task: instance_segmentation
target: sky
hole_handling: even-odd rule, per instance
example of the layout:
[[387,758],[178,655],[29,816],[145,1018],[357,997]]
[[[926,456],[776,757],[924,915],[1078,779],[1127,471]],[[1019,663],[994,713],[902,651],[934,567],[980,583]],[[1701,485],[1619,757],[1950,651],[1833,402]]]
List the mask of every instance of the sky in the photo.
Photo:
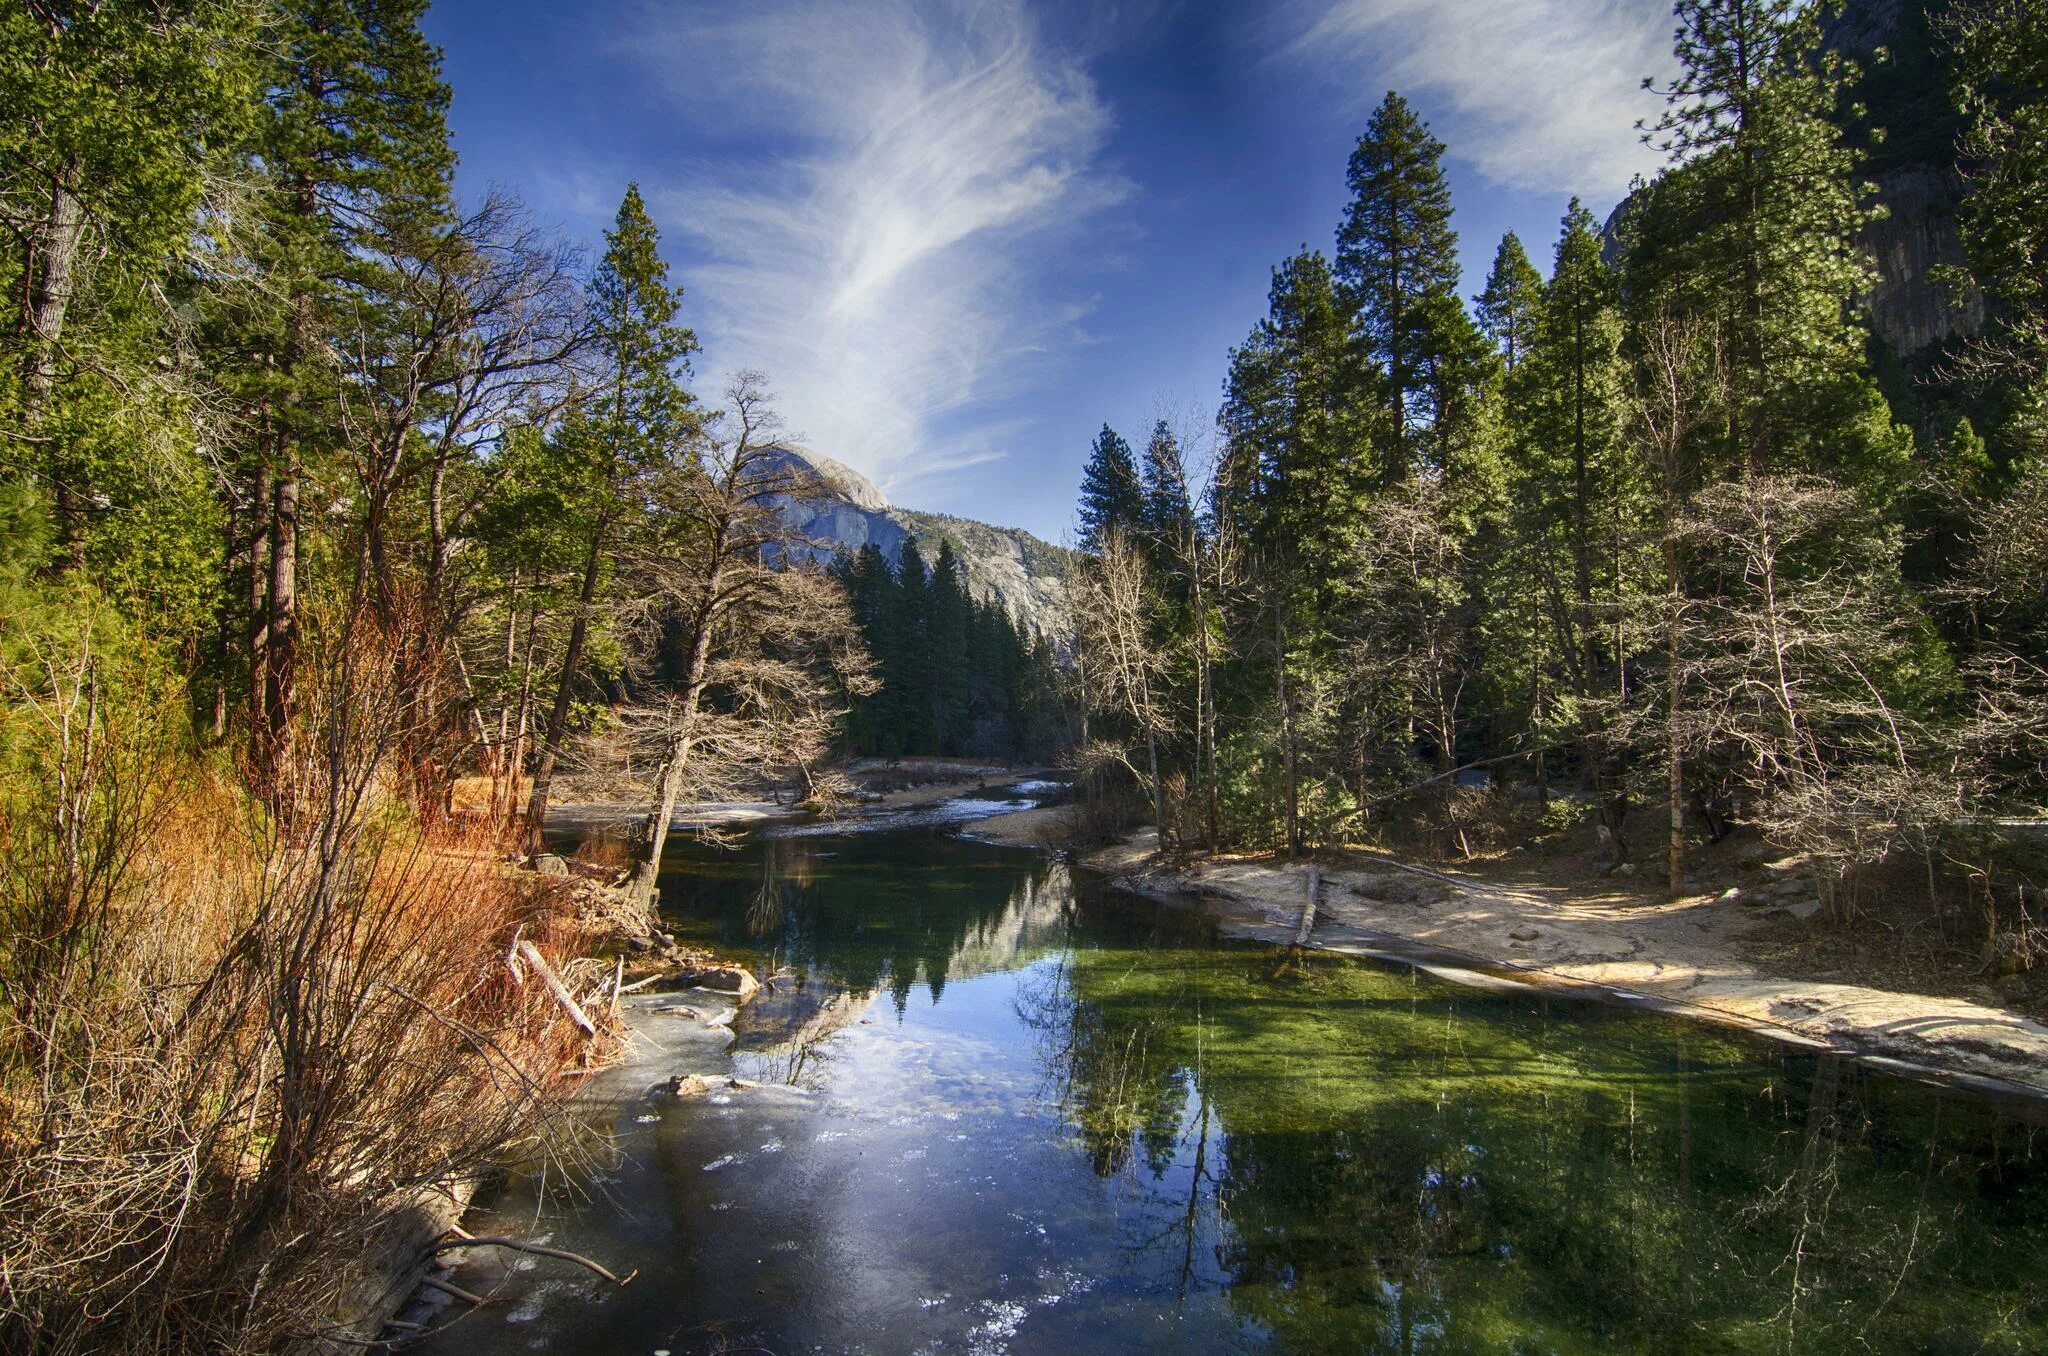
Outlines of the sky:
[[1306,244],[1330,252],[1345,202],[1348,154],[1386,90],[1400,89],[1444,140],[1468,296],[1479,291],[1502,233],[1513,229],[1546,272],[1560,217],[1574,194],[1601,218],[1657,160],[1634,129],[1662,107],[1641,81],[1669,74],[1669,0],[585,0],[435,0],[423,27],[443,47],[462,195],[510,188],[541,218],[596,251],[628,181],[640,183],[700,342],[692,384],[711,406],[734,371],[765,373],[792,438],[868,473],[897,504],[1026,528],[1054,542],[1070,535],[1081,462],[1105,421],[1139,447],[1157,418],[1200,432],[1211,426],[1230,350],[1263,314],[1271,267]]

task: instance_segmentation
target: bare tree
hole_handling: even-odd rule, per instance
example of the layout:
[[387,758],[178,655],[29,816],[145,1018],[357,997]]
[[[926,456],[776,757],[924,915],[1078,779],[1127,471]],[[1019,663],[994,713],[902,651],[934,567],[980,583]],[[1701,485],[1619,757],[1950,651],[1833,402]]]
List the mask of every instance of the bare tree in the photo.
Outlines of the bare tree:
[[[635,562],[645,603],[642,631],[659,637],[674,669],[655,704],[642,703],[633,715],[641,740],[659,747],[655,802],[635,839],[627,889],[636,902],[651,908],[671,818],[692,777],[718,781],[736,766],[796,765],[809,770],[825,726],[838,714],[819,695],[828,687],[810,660],[838,655],[829,677],[844,689],[866,682],[864,656],[856,663],[849,610],[836,585],[791,571],[793,556],[807,544],[786,525],[779,501],[816,492],[815,484],[792,465],[774,439],[780,425],[762,375],[743,371],[726,387],[727,408],[713,420],[701,466],[680,468],[660,485],[659,512],[673,525],[660,552]],[[706,694],[715,686],[724,688],[729,704],[720,712],[706,710]],[[791,729],[778,733],[763,712],[793,720]],[[777,635],[807,642],[778,648],[765,642]]]
[[1163,698],[1166,657],[1154,638],[1153,617],[1155,602],[1152,580],[1140,545],[1113,526],[1102,531],[1096,553],[1070,582],[1075,628],[1088,658],[1085,701],[1096,710],[1114,712],[1127,721],[1145,752],[1145,766],[1140,769],[1126,743],[1098,738],[1081,751],[1084,762],[1114,762],[1125,766],[1150,794],[1161,848],[1166,848],[1171,830],[1160,767],[1159,742],[1170,726]]
[[1837,885],[1849,867],[1881,858],[1900,841],[1955,813],[1955,788],[1940,766],[1917,756],[1930,745],[1926,733],[1888,692],[1912,667],[1917,611],[1897,583],[1896,549],[1854,494],[1811,477],[1757,477],[1712,487],[1695,496],[1681,526],[1695,585],[1681,658],[1681,680],[1692,699],[1671,721],[1686,752],[1727,769],[1752,821],[1774,840],[1809,851],[1825,899],[1838,908]]
[[1710,328],[1676,313],[1667,301],[1640,330],[1641,352],[1627,402],[1629,429],[1660,490],[1661,518],[1658,542],[1666,584],[1658,619],[1665,648],[1665,763],[1668,834],[1666,856],[1668,889],[1675,895],[1683,890],[1686,853],[1682,640],[1687,620],[1681,546],[1688,450],[1694,435],[1715,406],[1723,386],[1720,356]]

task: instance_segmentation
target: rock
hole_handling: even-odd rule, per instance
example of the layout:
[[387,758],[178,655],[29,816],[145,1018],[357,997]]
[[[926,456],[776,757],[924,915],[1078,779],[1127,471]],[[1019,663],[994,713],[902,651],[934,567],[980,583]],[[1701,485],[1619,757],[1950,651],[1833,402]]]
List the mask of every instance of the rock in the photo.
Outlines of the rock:
[[669,1091],[674,1097],[683,1098],[701,1096],[710,1092],[718,1083],[702,1075],[691,1074],[670,1078],[668,1086]]
[[550,853],[543,853],[534,855],[531,862],[532,869],[541,875],[556,877],[567,877],[573,873],[566,859],[559,855]]
[[773,494],[767,498],[788,528],[811,545],[791,548],[791,553],[827,563],[837,551],[853,552],[874,544],[889,559],[894,560],[906,538],[914,538],[930,560],[942,539],[951,543],[964,568],[970,593],[978,600],[994,600],[1033,631],[1054,635],[1062,630],[1061,613],[1066,600],[1065,575],[1075,555],[1023,531],[895,507],[866,476],[832,459],[787,442],[767,451],[762,463],[763,474],[792,477],[801,492]]
[[739,966],[717,965],[698,969],[680,977],[679,983],[734,994],[739,1002],[745,1003],[757,994],[761,986],[751,972]]
[[1532,927],[1524,927],[1511,930],[1508,935],[1513,941],[1533,941],[1540,937],[1540,930]]
[[1621,862],[1608,873],[1612,876],[1626,878],[1633,877],[1636,873],[1636,865],[1631,862]]
[[1818,899],[1809,898],[1793,901],[1779,906],[1778,910],[1798,921],[1803,922],[1811,920],[1822,912],[1823,906]]
[[1769,845],[1753,842],[1741,845],[1736,853],[1738,865],[1746,869],[1752,869],[1763,865],[1771,855]]
[[639,953],[645,953],[654,949],[655,944],[651,939],[641,936],[630,936],[625,939],[625,944],[629,950]]
[[1721,893],[1713,902],[1717,905],[1752,904],[1762,902],[1749,893],[1737,887],[1730,887]]

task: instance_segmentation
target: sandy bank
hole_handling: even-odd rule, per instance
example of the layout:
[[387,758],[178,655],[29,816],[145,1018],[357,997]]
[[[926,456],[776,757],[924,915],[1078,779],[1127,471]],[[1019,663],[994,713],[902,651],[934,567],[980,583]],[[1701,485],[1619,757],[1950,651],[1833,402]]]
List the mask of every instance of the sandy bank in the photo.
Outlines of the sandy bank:
[[[1773,924],[1735,901],[1681,901],[1665,905],[1591,900],[1560,887],[1487,881],[1376,858],[1323,865],[1324,893],[1309,945],[1330,951],[1418,959],[1455,979],[1564,988],[1592,986],[1622,1000],[1757,1030],[1777,1038],[1943,1075],[1985,1089],[2048,1095],[2048,1027],[2012,1011],[1964,1000],[1771,975],[1742,959],[1750,939]],[[1089,855],[1082,864],[1152,897],[1207,906],[1235,933],[1283,942],[1292,939],[1306,893],[1302,871],[1265,859],[1225,858],[1172,870],[1154,861],[1152,834]]]
[[980,841],[1006,846],[1042,848],[1057,840],[1064,821],[1066,806],[1038,806],[1030,809],[1008,812],[973,821],[963,827],[966,834]]

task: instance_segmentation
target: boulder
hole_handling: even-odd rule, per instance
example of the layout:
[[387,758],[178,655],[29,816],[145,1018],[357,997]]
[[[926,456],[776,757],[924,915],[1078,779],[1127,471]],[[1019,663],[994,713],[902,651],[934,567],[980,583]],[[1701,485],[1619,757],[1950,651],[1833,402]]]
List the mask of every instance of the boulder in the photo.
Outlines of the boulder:
[[565,877],[572,875],[572,871],[566,859],[559,855],[550,853],[541,853],[534,856],[531,862],[532,869],[542,876]]
[[761,984],[750,971],[736,965],[713,965],[690,971],[678,978],[678,985],[695,986],[733,994],[739,1002],[745,1003],[757,994]]

